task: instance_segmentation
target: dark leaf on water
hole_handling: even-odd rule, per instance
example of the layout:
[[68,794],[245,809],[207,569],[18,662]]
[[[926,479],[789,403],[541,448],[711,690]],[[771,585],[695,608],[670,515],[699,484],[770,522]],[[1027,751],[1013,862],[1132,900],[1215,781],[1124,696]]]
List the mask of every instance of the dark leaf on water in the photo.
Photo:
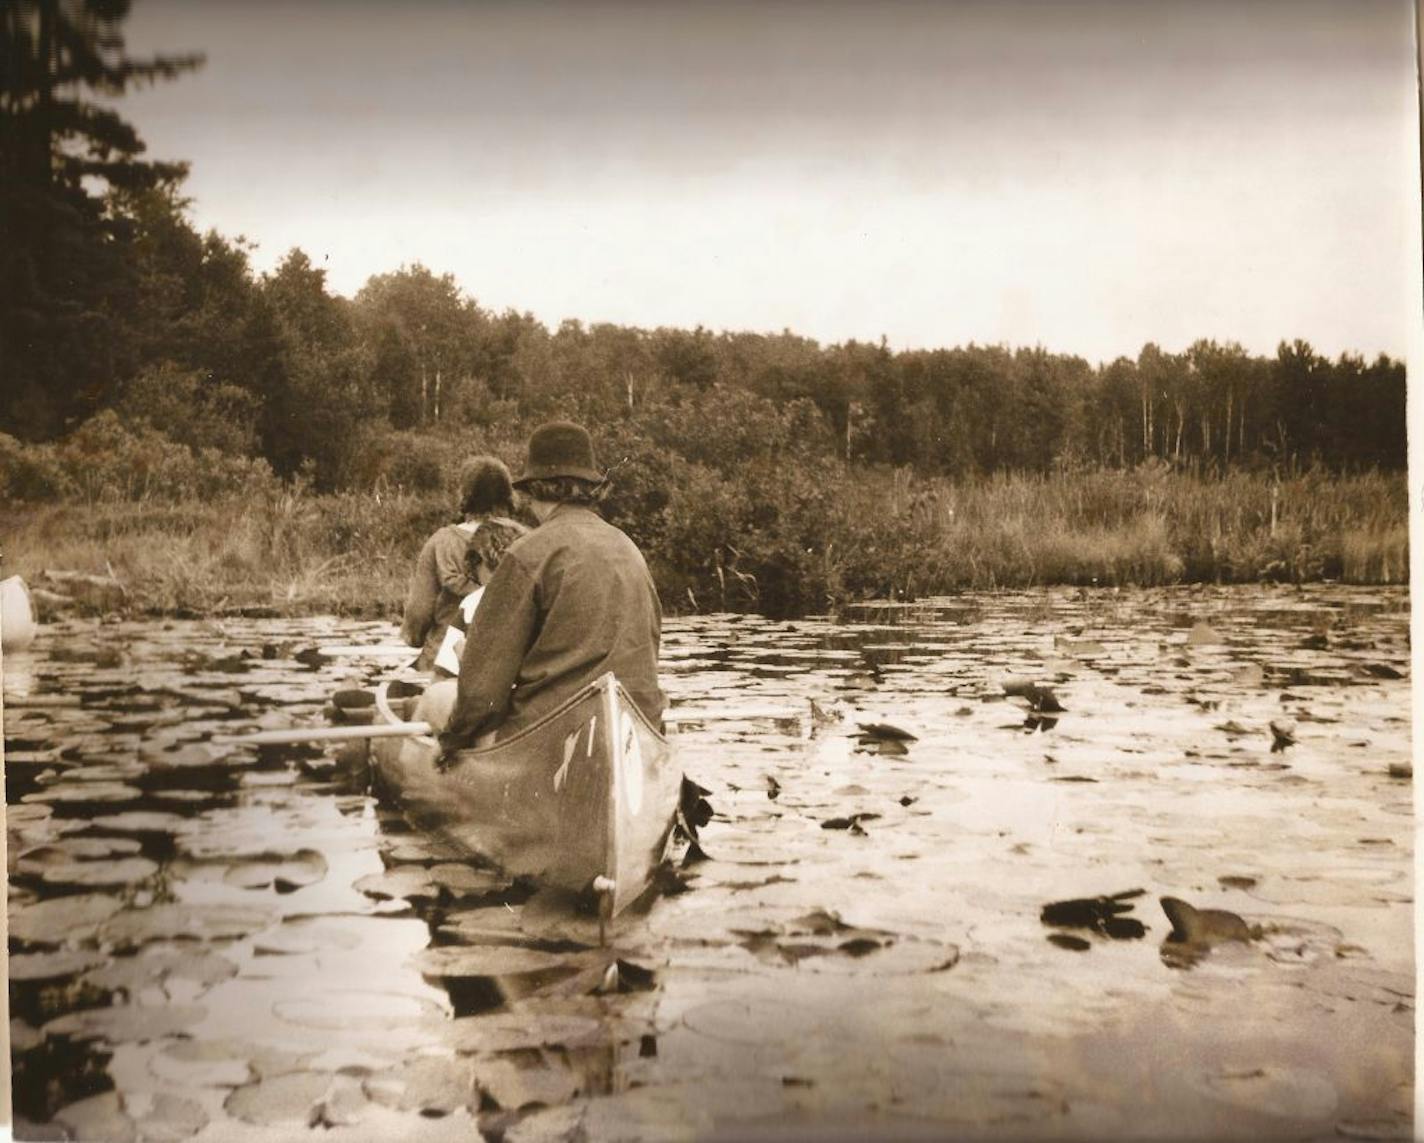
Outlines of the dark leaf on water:
[[1051,903],[1042,907],[1040,918],[1043,924],[1059,927],[1088,928],[1116,939],[1129,939],[1141,936],[1144,930],[1139,922],[1119,916],[1133,910],[1130,898],[1140,895],[1141,890],[1132,890],[1120,896],[1074,899]]
[[882,723],[870,723],[868,724],[858,724],[858,734],[861,739],[888,740],[907,742],[917,741],[918,737],[908,731],[890,724]]
[[849,931],[851,927],[842,921],[838,914],[818,908],[796,918],[788,924],[787,931],[794,933],[806,933],[814,935],[827,935]]
[[843,817],[832,818],[822,822],[821,828],[828,830],[852,830],[859,826],[860,822],[877,819],[882,815],[872,812],[862,812]]
[[1091,942],[1085,939],[1068,934],[1055,932],[1049,934],[1047,938],[1050,943],[1062,948],[1074,951],[1085,951],[1091,948]]
[[1104,918],[1099,929],[1107,936],[1113,939],[1139,939],[1145,935],[1146,929],[1142,922],[1130,917],[1114,917]]
[[1404,675],[1394,667],[1380,663],[1369,663],[1361,665],[1361,671],[1371,677],[1388,680],[1402,679]]
[[878,950],[883,947],[881,942],[870,938],[861,937],[849,940],[837,946],[840,952],[853,957],[861,957]]
[[1021,704],[1035,714],[1058,714],[1067,712],[1050,688],[1022,679],[1011,679],[1002,684],[1003,691],[1007,697],[1021,700]]
[[774,776],[766,775],[767,789],[767,795],[769,799],[774,801],[778,798],[781,791],[781,785]]

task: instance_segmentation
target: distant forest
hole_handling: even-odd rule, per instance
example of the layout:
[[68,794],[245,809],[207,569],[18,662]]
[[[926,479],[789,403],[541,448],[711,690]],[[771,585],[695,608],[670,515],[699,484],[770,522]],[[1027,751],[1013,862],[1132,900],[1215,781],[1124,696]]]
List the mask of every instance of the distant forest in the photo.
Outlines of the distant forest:
[[1234,466],[1402,468],[1406,458],[1404,366],[1386,357],[1326,359],[1301,340],[1286,342],[1268,359],[1205,338],[1178,354],[1151,345],[1102,367],[1039,347],[975,346],[905,352],[853,341],[827,347],[794,334],[733,333],[566,322],[552,331],[528,314],[492,312],[464,294],[454,279],[415,265],[371,277],[352,300],[331,294],[322,269],[297,249],[269,274],[254,274],[246,241],[194,230],[181,192],[185,165],[147,161],[137,131],[92,93],[112,97],[137,82],[170,78],[200,64],[200,57],[130,60],[118,33],[126,4],[98,0],[72,5],[29,1],[8,5],[0,22],[5,73],[0,179],[0,430],[23,442],[54,442],[105,409],[184,446],[265,460],[279,476],[305,471],[319,489],[369,487],[389,473],[390,450],[376,444],[394,432],[448,435],[473,428],[509,437],[543,418],[563,413],[675,448],[716,449],[697,429],[754,434],[760,421],[791,433],[800,448],[845,462],[907,466],[926,476],[1051,471],[1060,466],[1132,466],[1154,459],[1208,471]]

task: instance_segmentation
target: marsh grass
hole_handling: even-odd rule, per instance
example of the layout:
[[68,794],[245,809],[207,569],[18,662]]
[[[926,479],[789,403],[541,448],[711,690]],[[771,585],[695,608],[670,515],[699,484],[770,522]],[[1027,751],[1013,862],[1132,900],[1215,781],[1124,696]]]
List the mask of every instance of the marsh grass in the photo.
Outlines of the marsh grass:
[[[1281,478],[1240,472],[1214,478],[1156,467],[1050,475],[1002,475],[970,482],[918,479],[905,470],[823,467],[813,472],[791,467],[733,484],[695,466],[669,472],[674,486],[617,519],[644,546],[668,611],[741,609],[788,615],[867,598],[911,598],[957,590],[1068,584],[1110,586],[1335,579],[1366,584],[1408,582],[1407,490],[1403,475],[1332,476],[1314,471]],[[44,568],[108,572],[124,580],[139,607],[167,613],[209,613],[230,607],[269,606],[285,612],[396,616],[419,545],[450,513],[444,492],[321,495],[271,481],[252,494],[165,503],[104,500],[21,506],[6,516],[4,572],[35,580]]]

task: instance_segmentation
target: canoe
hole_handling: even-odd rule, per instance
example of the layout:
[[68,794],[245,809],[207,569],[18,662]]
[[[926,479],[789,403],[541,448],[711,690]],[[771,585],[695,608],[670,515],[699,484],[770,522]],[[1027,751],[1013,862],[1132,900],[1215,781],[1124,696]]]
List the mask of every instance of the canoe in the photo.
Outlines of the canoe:
[[20,576],[12,576],[0,582],[0,644],[6,651],[17,652],[27,649],[33,641],[37,631],[34,611],[28,587]]
[[[412,822],[467,853],[493,862],[510,875],[532,877],[543,885],[579,892],[600,890],[602,914],[612,918],[643,894],[667,851],[682,782],[666,739],[635,705],[611,672],[584,688],[541,721],[494,745],[460,751],[448,767],[438,768],[439,745],[432,736],[376,739],[371,748],[377,791],[397,803]],[[376,693],[376,724],[401,722],[386,683]]]

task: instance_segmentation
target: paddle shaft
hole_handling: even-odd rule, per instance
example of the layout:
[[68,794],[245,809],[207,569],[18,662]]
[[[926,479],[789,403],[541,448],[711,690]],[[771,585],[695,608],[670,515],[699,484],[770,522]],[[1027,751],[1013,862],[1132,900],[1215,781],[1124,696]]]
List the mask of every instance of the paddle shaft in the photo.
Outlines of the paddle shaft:
[[427,721],[367,725],[302,728],[261,731],[240,735],[216,736],[209,741],[216,745],[276,745],[312,742],[424,735],[431,735],[433,728]]
[[[254,732],[242,735],[216,736],[210,740],[214,745],[278,745],[311,742],[353,740],[424,735],[430,735],[433,729],[430,723],[421,721],[382,724],[284,729]],[[792,719],[800,716],[783,710],[707,711],[670,709],[663,714],[663,721],[668,724],[714,720],[759,719]]]

